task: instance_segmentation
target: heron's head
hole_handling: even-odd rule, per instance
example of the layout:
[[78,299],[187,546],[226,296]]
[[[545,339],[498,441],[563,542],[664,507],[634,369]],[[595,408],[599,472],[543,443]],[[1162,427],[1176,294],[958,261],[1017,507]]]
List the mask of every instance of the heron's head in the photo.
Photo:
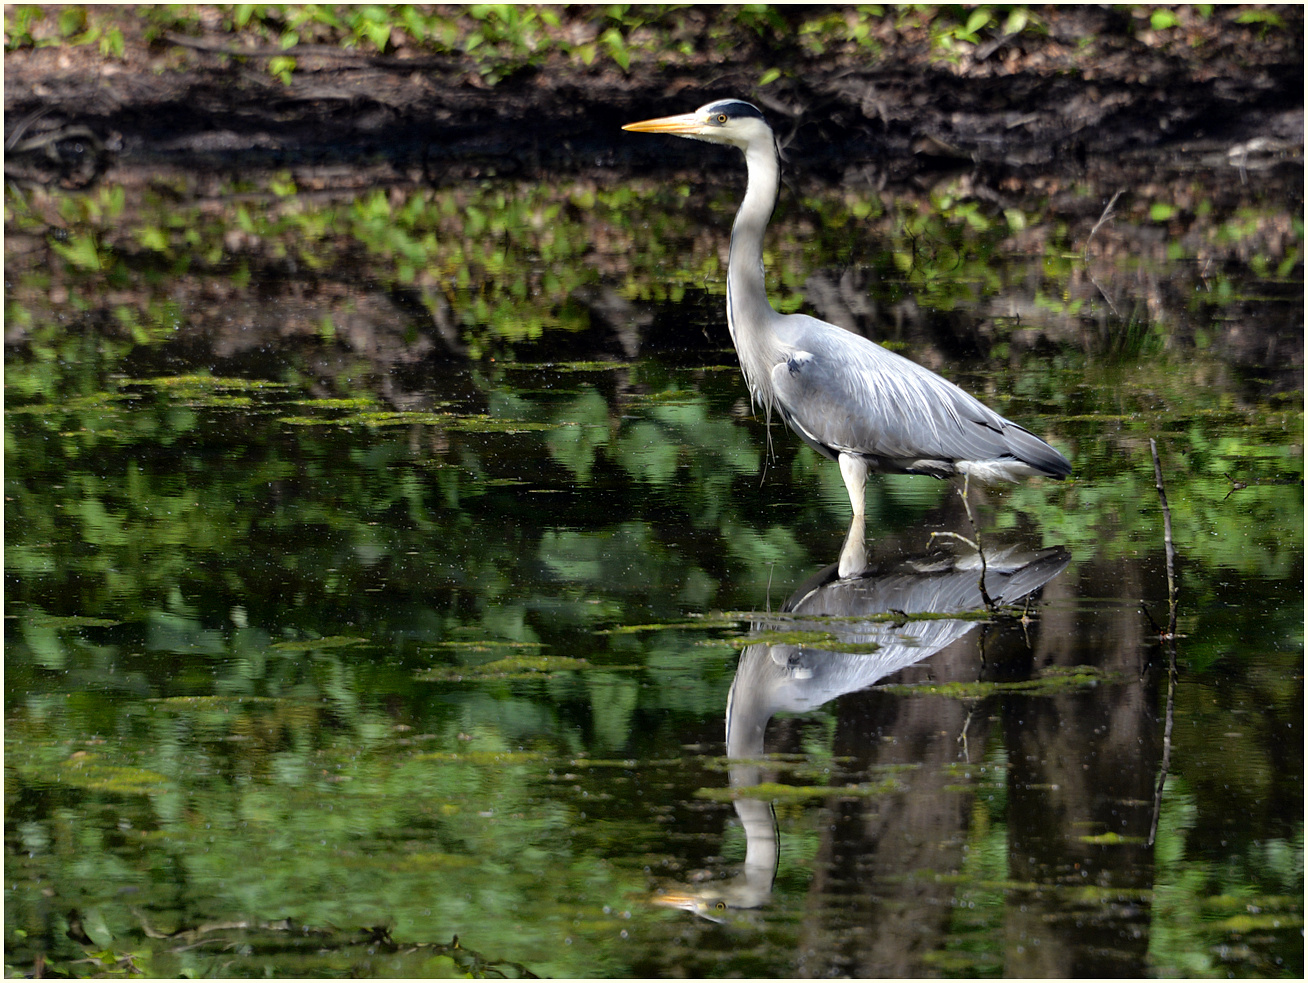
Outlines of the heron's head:
[[679,888],[658,894],[649,899],[655,905],[683,910],[705,920],[719,924],[740,927],[744,927],[757,924],[757,911],[766,905],[770,897],[770,878],[762,889],[752,884],[724,883],[715,889],[707,887],[683,889]]
[[751,104],[737,99],[724,99],[709,103],[689,113],[648,120],[624,125],[623,130],[639,132],[664,133],[710,142],[735,146],[745,151],[751,144],[771,145],[773,137],[761,111]]

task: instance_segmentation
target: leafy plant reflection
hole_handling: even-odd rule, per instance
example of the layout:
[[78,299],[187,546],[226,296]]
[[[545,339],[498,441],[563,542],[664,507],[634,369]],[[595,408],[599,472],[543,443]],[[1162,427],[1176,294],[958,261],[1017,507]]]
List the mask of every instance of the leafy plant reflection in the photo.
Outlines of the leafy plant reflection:
[[[636,181],[602,190],[586,180],[302,196],[287,173],[266,187],[235,184],[198,204],[183,178],[77,195],[6,187],[6,955],[13,972],[81,972],[89,953],[124,953],[156,975],[267,971],[259,951],[246,962],[157,939],[236,919],[391,930],[395,939],[465,941],[553,976],[627,975],[673,953],[685,919],[643,907],[653,876],[695,861],[672,831],[696,821],[717,854],[743,862],[749,844],[715,825],[732,807],[693,794],[721,782],[697,745],[721,741],[720,707],[732,677],[731,611],[761,608],[771,583],[795,583],[833,550],[832,521],[847,515],[838,476],[786,437],[768,458],[717,325],[723,240],[703,210],[731,211],[735,187]],[[1153,304],[1122,326],[1081,278],[1075,227],[978,210],[947,189],[890,203],[848,186],[783,204],[775,232],[788,275],[774,290],[928,362],[1073,452],[1078,480],[1063,489],[1016,486],[979,502],[990,537],[1064,545],[1072,557],[1028,646],[1017,621],[992,622],[905,673],[907,692],[883,684],[771,726],[805,781],[897,782],[956,811],[920,813],[945,856],[877,855],[852,831],[873,820],[865,797],[778,803],[784,841],[773,896],[798,899],[815,871],[926,869],[951,922],[928,963],[935,972],[999,971],[1012,898],[1120,928],[1110,903],[1142,906],[1141,886],[1112,878],[1156,865],[1149,957],[1160,970],[1280,972],[1302,891],[1301,758],[1292,741],[1302,716],[1302,396],[1282,341],[1303,334],[1296,261],[1303,237],[1278,200],[1237,211],[1212,188],[1211,220],[1174,216],[1181,257],[1123,248],[1091,257]],[[1149,760],[1150,693],[1134,680],[1146,658],[1137,602],[1152,595],[1160,561],[1145,447],[1159,437],[1190,608],[1179,710],[1194,730],[1178,749],[1154,855],[1132,853],[1133,777],[1117,763]],[[945,485],[889,478],[869,489],[874,548],[958,522]],[[740,976],[776,971],[777,945],[763,962],[736,950],[725,969]],[[979,677],[971,641],[984,635],[988,667],[1017,666],[1016,679]],[[342,957],[310,967],[277,954],[277,969],[381,971]],[[818,885],[835,907],[862,896],[855,879]],[[1012,975],[1062,975],[1032,955]]]

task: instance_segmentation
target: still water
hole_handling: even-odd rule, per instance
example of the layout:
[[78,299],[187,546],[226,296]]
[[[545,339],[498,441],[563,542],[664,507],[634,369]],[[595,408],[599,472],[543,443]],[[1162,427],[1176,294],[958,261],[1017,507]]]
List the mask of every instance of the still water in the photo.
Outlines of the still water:
[[[872,479],[864,534],[853,533],[838,469],[752,415],[721,315],[727,229],[742,178],[723,173],[692,172],[316,193],[313,173],[203,181],[162,174],[77,190],[6,188],[5,639],[5,969],[84,975],[111,969],[156,975],[961,976],[1302,976],[1303,804],[1302,167],[1292,162],[1252,181],[1202,161],[1173,161],[1096,229],[1110,192],[1094,183],[1009,189],[1002,209],[947,179],[929,190],[798,180],[784,196],[768,242],[776,306],[815,313],[893,345],[1051,441],[1074,462],[1073,480],[970,490],[971,519],[953,485],[915,476]],[[1156,440],[1175,544],[1176,638],[1170,640],[1165,527],[1149,441]],[[862,575],[840,579],[832,565],[862,542]]]

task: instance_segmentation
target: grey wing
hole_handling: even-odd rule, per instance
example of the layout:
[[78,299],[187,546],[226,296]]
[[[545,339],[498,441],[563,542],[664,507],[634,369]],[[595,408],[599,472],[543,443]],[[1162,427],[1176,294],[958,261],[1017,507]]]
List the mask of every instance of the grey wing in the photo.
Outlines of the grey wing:
[[1019,461],[1042,473],[1060,476],[1070,473],[1068,462],[1045,442],[996,413],[942,377],[863,338],[811,318],[794,318],[800,330],[788,332],[793,346],[786,359],[773,367],[772,380],[777,402],[787,420],[806,441],[829,455],[850,453],[881,458],[888,465],[922,461],[924,471],[934,472],[929,462],[984,461]]

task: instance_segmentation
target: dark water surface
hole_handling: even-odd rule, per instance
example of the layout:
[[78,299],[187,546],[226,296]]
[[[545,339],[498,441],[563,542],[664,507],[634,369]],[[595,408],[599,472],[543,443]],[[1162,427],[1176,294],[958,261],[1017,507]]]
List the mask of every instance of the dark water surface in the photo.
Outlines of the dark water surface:
[[[727,156],[721,173],[389,189],[318,193],[308,171],[257,182],[160,177],[73,191],[6,189],[5,968],[86,975],[106,965],[156,975],[427,975],[495,971],[556,976],[1303,976],[1303,248],[1301,163],[1249,176],[1206,158],[1169,163],[1094,228],[1113,190],[1087,184],[1009,188],[998,204],[945,179],[928,191],[804,185],[786,192],[768,243],[775,304],[835,319],[924,362],[1055,444],[1074,463],[1074,479],[970,492],[996,611],[983,609],[976,552],[939,532],[976,536],[954,485],[915,476],[870,481],[863,576],[835,576],[850,517],[837,467],[752,416],[721,315],[727,229],[742,179]],[[1176,549],[1177,640],[1167,642],[1168,570],[1149,440],[1158,446]]]

